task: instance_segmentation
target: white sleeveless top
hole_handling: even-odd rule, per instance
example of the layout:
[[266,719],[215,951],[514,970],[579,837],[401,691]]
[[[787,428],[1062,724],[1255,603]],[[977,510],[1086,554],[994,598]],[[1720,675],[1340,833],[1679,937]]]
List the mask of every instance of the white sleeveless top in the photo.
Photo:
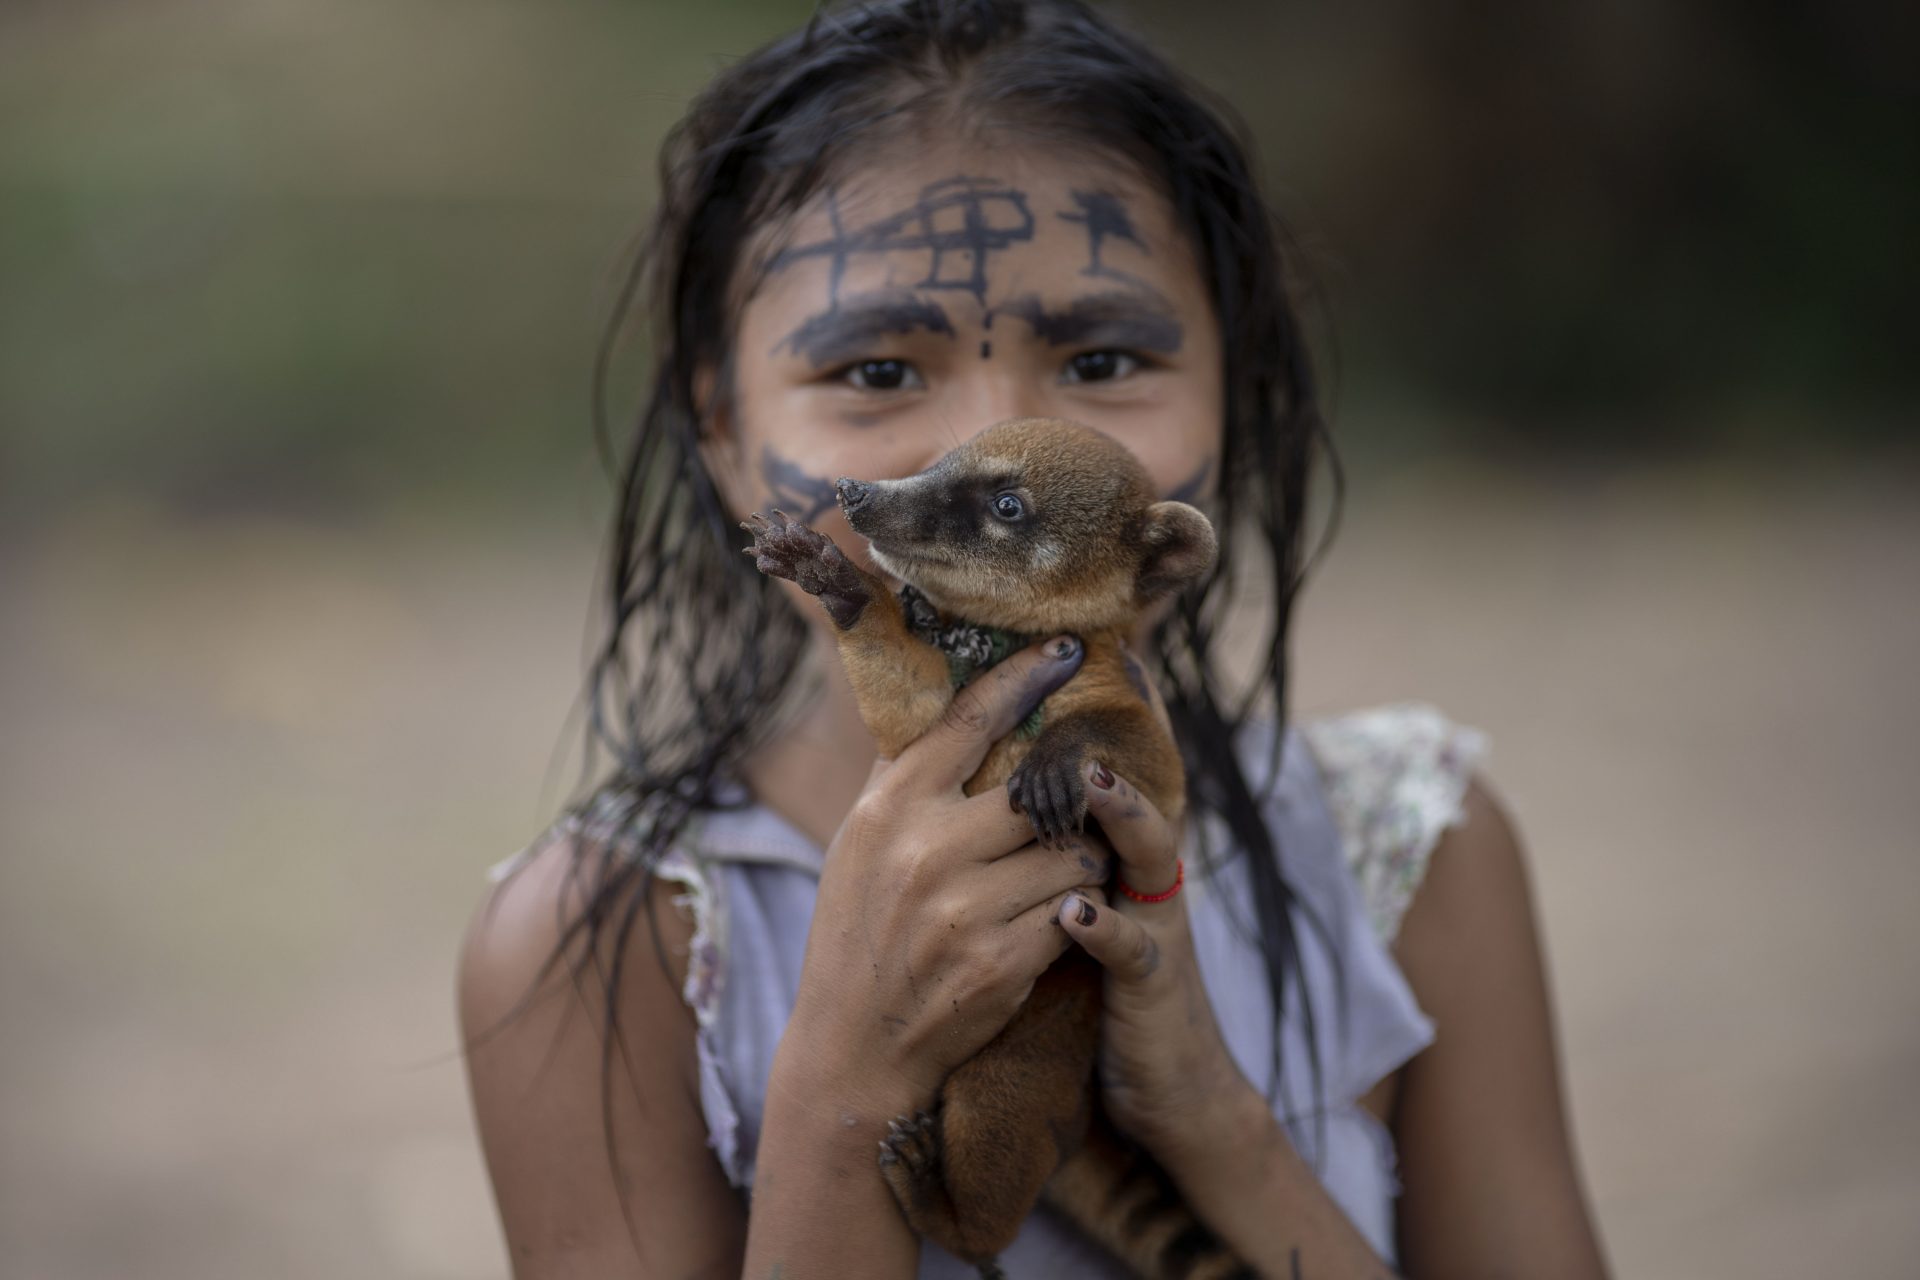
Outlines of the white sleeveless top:
[[[1215,865],[1198,869],[1190,850],[1186,897],[1202,975],[1227,1046],[1249,1082],[1275,1100],[1275,1110],[1326,1188],[1384,1260],[1394,1263],[1394,1151],[1391,1135],[1356,1100],[1430,1043],[1434,1033],[1387,948],[1442,830],[1460,820],[1462,794],[1485,745],[1483,737],[1420,705],[1399,705],[1301,724],[1286,735],[1279,781],[1265,809],[1284,875],[1317,924],[1295,915],[1301,969],[1286,995],[1279,1088],[1272,1088],[1273,1023],[1269,991],[1254,934],[1246,862],[1217,823],[1208,842]],[[702,815],[657,871],[680,885],[695,928],[683,995],[696,1016],[701,1100],[711,1145],[732,1184],[750,1191],[768,1081],[777,1043],[793,1009],[823,855],[808,839],[768,809],[753,806]],[[1119,1275],[1116,1265],[1043,1206],[999,1260],[1009,1278]],[[592,803],[558,823],[557,831],[619,842]],[[973,1277],[976,1271],[930,1243],[923,1246],[920,1277]],[[1258,794],[1271,745],[1270,730],[1249,734],[1241,752]],[[1316,1042],[1309,1046],[1301,993],[1311,1006]]]

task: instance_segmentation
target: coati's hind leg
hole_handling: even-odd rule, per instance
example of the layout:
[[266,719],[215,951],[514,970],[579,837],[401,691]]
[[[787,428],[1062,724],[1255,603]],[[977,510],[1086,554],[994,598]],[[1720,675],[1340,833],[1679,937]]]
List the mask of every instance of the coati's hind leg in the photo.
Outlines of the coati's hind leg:
[[1079,1228],[1146,1280],[1254,1280],[1257,1273],[1234,1253],[1187,1205],[1168,1175],[1149,1156],[1121,1137],[1103,1113],[1097,1111],[1084,1142],[1057,1172],[1046,1188],[1046,1200]]
[[1084,953],[1070,952],[1041,975],[1027,1001],[1004,1030],[944,1082],[937,1111],[897,1121],[883,1149],[882,1169],[911,1227],[960,1258],[980,1265],[1010,1246],[1062,1160],[1078,1146],[1090,1115],[1090,1078],[1098,1039],[1100,970]]
[[944,1181],[939,1125],[936,1113],[923,1111],[896,1119],[889,1124],[887,1138],[882,1141],[879,1162],[882,1173],[907,1219],[917,1232],[944,1244],[959,1237],[952,1199]]
[[1005,1280],[1005,1274],[995,1258],[1000,1246],[983,1253],[969,1252],[972,1237],[963,1229],[944,1175],[939,1117],[924,1111],[890,1122],[888,1138],[881,1143],[880,1168],[911,1226],[921,1235],[974,1265],[983,1280]]
[[888,1138],[882,1142],[879,1162],[883,1175],[909,1223],[917,1233],[974,1265],[983,1280],[1005,1280],[1005,1274],[994,1256],[1003,1245],[984,1253],[969,1252],[974,1237],[962,1228],[944,1172],[940,1124],[937,1114],[924,1111],[890,1122]]
[[935,723],[953,698],[947,662],[938,650],[914,637],[907,627],[900,604],[882,581],[853,564],[831,540],[775,509],[768,517],[756,514],[740,526],[755,537],[747,551],[763,573],[792,581],[819,599],[834,623],[842,662],[862,715],[882,757],[892,758]]

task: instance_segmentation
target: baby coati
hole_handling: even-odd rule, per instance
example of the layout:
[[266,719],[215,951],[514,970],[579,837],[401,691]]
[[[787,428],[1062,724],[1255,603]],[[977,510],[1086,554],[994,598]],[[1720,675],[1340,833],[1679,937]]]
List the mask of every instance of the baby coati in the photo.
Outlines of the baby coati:
[[[963,790],[971,796],[1002,784],[1042,841],[1060,843],[1086,821],[1083,764],[1096,759],[1137,786],[1177,828],[1186,804],[1178,747],[1148,704],[1146,684],[1126,645],[1144,610],[1202,576],[1216,559],[1215,531],[1198,509],[1156,497],[1145,469],[1124,447],[1089,428],[1058,420],[1015,420],[990,428],[914,477],[887,481],[838,480],[837,497],[851,527],[869,541],[873,563],[906,583],[900,595],[848,560],[830,540],[776,511],[744,523],[758,568],[796,583],[820,600],[836,627],[840,653],[863,717],[883,757],[893,757],[938,721],[959,686],[1016,648],[1061,631],[1079,635],[1086,651],[1080,671],[1014,733],[996,745]],[[1250,1274],[1182,1204],[1166,1176],[1104,1120],[1092,1076],[1099,1036],[1101,970],[1082,950],[1073,947],[1042,976],[1013,1022],[946,1081],[933,1111],[896,1121],[880,1156],[884,1174],[913,1228],[989,1274],[1041,1195],[1144,1277],[1192,1277]]]

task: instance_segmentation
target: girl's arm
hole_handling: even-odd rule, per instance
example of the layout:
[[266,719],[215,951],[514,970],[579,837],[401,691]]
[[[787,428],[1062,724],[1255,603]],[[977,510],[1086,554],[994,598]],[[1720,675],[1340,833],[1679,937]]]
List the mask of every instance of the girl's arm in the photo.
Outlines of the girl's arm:
[[[557,940],[556,920],[576,916],[581,903],[566,885],[570,851],[564,839],[548,846],[481,905],[459,966],[459,1006],[476,1117],[516,1280],[557,1280],[561,1277],[738,1277],[745,1240],[745,1212],[709,1148],[699,1101],[693,1015],[680,996],[692,926],[670,902],[678,886],[657,881],[648,905],[674,972],[663,973],[638,921],[623,971],[619,1004],[620,1046],[609,1066],[610,1115],[602,1112],[602,1030],[604,990],[591,974],[577,987],[560,971],[527,997]],[[618,1159],[618,1183],[609,1165],[608,1138]]]
[[[1537,1275],[1589,1280],[1606,1274],[1579,1185],[1561,1101],[1545,983],[1521,854],[1505,818],[1477,785],[1469,792],[1466,823],[1446,833],[1405,919],[1396,951],[1422,1006],[1437,1023],[1437,1042],[1406,1067],[1394,1119],[1404,1193],[1399,1203],[1400,1260],[1410,1277]],[[1109,972],[1102,1062],[1109,1112],[1159,1158],[1197,1212],[1263,1274],[1293,1277],[1380,1277],[1388,1271],[1307,1168],[1262,1099],[1229,1060],[1201,983],[1181,900],[1114,906],[1090,891],[1091,918],[1069,899],[1062,923]],[[1156,887],[1173,881],[1174,833],[1126,780],[1089,777],[1092,808],[1115,847],[1129,883]]]
[[1477,784],[1468,791],[1465,824],[1446,833],[1404,918],[1394,950],[1420,1003],[1437,1024],[1437,1041],[1405,1067],[1395,1115],[1403,1191],[1399,1211],[1402,1258],[1409,1274],[1421,1277],[1548,1275],[1576,1280],[1605,1276],[1605,1267],[1583,1195],[1562,1099],[1547,985],[1523,856],[1505,815]]
[[[751,1224],[709,1149],[699,1101],[693,1017],[679,997],[691,927],[671,905],[672,887],[658,886],[651,906],[675,971],[664,974],[637,927],[624,969],[619,1002],[620,1038],[609,1067],[613,1111],[602,1117],[601,986],[551,979],[527,1008],[516,1009],[556,942],[556,920],[574,918],[580,905],[567,890],[568,849],[556,843],[500,888],[472,930],[461,968],[461,1008],[476,1112],[517,1278],[618,1276],[911,1277],[920,1251],[880,1171],[879,1144],[891,1119],[925,1107],[946,1075],[1006,1025],[1036,978],[1068,944],[1054,920],[1061,898],[1099,872],[1094,859],[1033,844],[1029,819],[1012,811],[1002,789],[967,798],[961,788],[991,747],[1079,667],[1079,644],[1056,641],[1014,655],[962,691],[938,724],[893,761],[882,761],[827,852],[794,1013],[775,1059],[757,1156]],[[606,1159],[609,1126],[619,1159],[617,1174]]]
[[[1107,971],[1101,1066],[1108,1115],[1150,1151],[1179,1187],[1188,1205],[1259,1274],[1291,1280],[1384,1280],[1387,1269],[1295,1150],[1264,1097],[1242,1075],[1224,1044],[1202,981],[1183,896],[1156,903],[1112,902],[1095,889],[1069,897],[1062,910],[1061,923]],[[1175,881],[1177,836],[1161,814],[1129,781],[1095,763],[1087,772],[1090,814],[1098,819],[1119,860],[1125,882],[1152,892]]]

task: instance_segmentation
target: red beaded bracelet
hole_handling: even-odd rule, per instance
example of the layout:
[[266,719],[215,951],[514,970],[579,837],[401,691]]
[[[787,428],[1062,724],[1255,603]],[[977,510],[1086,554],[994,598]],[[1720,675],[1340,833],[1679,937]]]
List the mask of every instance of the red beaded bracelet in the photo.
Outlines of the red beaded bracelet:
[[1158,894],[1143,894],[1131,888],[1116,876],[1115,885],[1124,896],[1135,901],[1145,903],[1160,903],[1170,900],[1180,892],[1184,881],[1184,869],[1183,860],[1176,858],[1176,877],[1171,887]]

